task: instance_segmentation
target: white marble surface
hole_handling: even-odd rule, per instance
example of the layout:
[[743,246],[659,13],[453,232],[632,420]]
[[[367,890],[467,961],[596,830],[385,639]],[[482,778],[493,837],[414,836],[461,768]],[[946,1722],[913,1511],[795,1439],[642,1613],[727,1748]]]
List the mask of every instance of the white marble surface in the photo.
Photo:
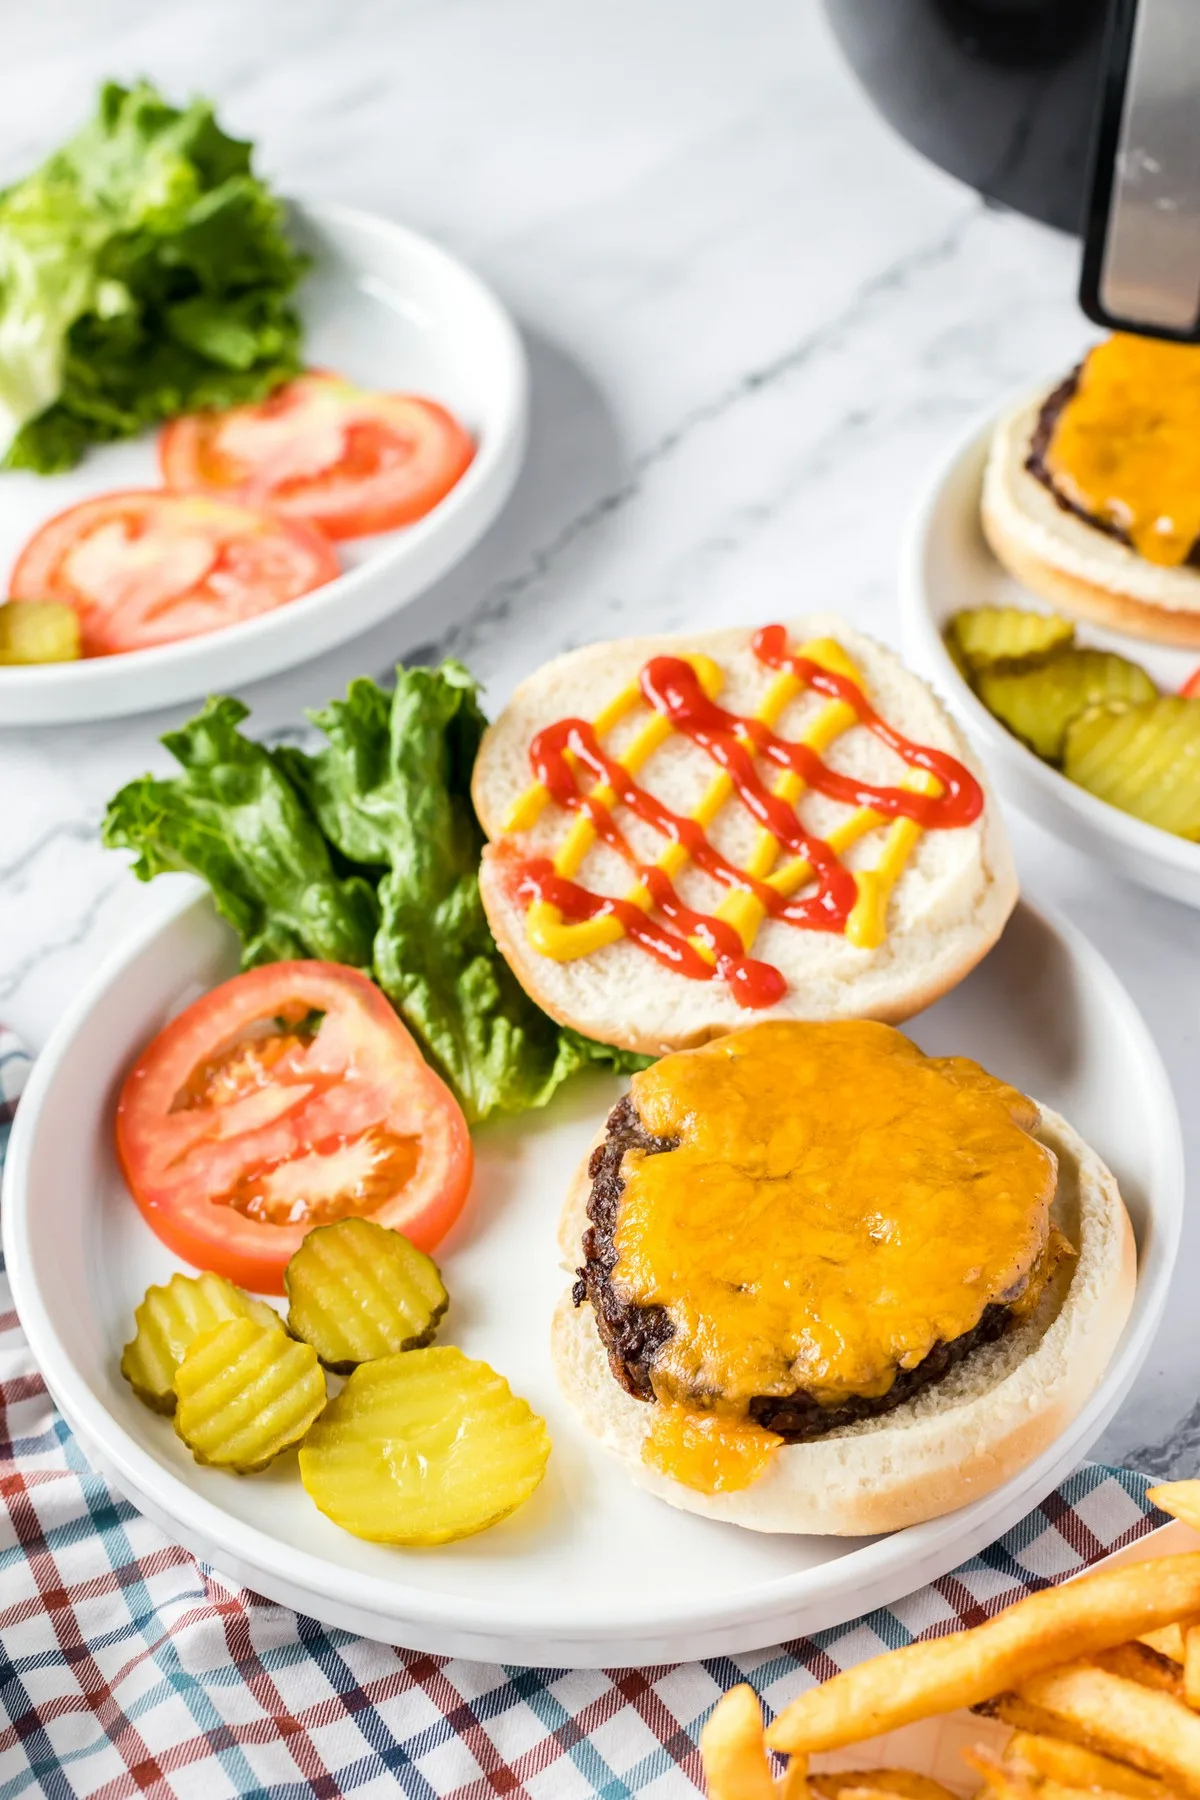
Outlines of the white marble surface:
[[[965,418],[1013,388],[1068,365],[1087,332],[1074,306],[1075,246],[1019,218],[997,214],[890,137],[840,67],[813,0],[607,0],[179,0],[52,0],[8,12],[0,80],[0,183],[20,173],[85,113],[98,78],[146,71],[170,91],[214,94],[229,125],[258,140],[263,165],[286,190],[371,206],[433,234],[473,263],[511,307],[526,336],[533,370],[534,434],[528,466],[506,516],[464,565],[408,614],[311,666],[247,690],[260,731],[286,730],[360,671],[382,672],[401,653],[454,650],[486,680],[492,705],[541,657],[599,635],[765,618],[808,606],[833,606],[886,639],[898,640],[895,575],[901,530],[927,467]],[[154,740],[179,714],[88,727],[0,734],[0,1015],[39,1046],[82,981],[115,944],[168,901],[170,882],[142,889],[95,837],[104,801],[125,778],[168,761]],[[1112,960],[1150,1022],[1174,1077],[1194,1169],[1200,1169],[1200,1029],[1196,914],[1128,887],[1016,819],[1012,823],[1027,889],[1064,907]],[[1108,1455],[1195,1474],[1200,1435],[1200,1342],[1192,1296],[1200,1253],[1200,1194],[1193,1176],[1193,1208],[1170,1316],[1139,1387],[1101,1447]]]

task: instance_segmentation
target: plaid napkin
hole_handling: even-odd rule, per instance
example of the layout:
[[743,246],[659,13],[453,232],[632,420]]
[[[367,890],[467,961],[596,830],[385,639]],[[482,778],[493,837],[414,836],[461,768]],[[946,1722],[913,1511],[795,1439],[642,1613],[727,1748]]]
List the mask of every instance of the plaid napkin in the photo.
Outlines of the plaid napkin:
[[[401,1794],[412,1800],[565,1800],[594,1795],[606,1800],[669,1800],[701,1790],[698,1730],[722,1690],[747,1678],[775,1710],[805,1686],[882,1649],[966,1625],[1089,1564],[1163,1522],[1145,1500],[1146,1477],[1097,1465],[1085,1466],[999,1542],[952,1573],[889,1609],[777,1648],[728,1659],[638,1670],[578,1671],[490,1666],[389,1649],[297,1615],[222,1577],[165,1538],[89,1467],[46,1392],[23,1338],[0,1262],[0,1800],[26,1795],[206,1800],[259,1795],[264,1800],[376,1800]],[[17,1044],[0,1029],[0,1154],[28,1061]]]

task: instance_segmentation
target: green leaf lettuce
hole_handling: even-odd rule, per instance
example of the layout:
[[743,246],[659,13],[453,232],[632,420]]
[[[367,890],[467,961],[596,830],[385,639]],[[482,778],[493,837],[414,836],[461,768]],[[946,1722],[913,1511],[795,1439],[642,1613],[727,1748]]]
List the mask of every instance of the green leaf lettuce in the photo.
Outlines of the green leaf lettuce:
[[207,101],[175,109],[144,81],[129,89],[107,83],[92,121],[34,172],[0,195],[0,444],[8,442],[5,466],[49,473],[72,467],[89,443],[127,436],[164,418],[200,408],[221,408],[262,397],[300,368],[300,325],[290,297],[307,263],[285,236],[283,206],[251,171],[251,146],[222,133]]
[[110,805],[104,841],[139,851],[135,872],[145,880],[165,868],[190,868],[210,883],[219,907],[243,938],[247,963],[300,954],[362,962],[317,944],[316,926],[360,929],[363,890],[374,900],[378,918],[368,961],[381,987],[459,1097],[470,1120],[542,1106],[569,1075],[591,1064],[631,1070],[646,1062],[560,1027],[524,993],[495,944],[481,902],[477,873],[484,839],[470,800],[470,775],[485,723],[472,677],[459,663],[447,662],[437,669],[400,669],[392,695],[364,677],[313,718],[325,740],[311,753],[286,745],[270,753],[237,732],[246,710],[235,700],[216,700],[185,729],[164,739],[186,771],[174,780],[141,779],[122,790]]
[[237,730],[248,709],[234,698],[211,699],[197,717],[162,740],[184,771],[172,780],[143,776],[124,787],[110,804],[102,830],[105,845],[135,850],[134,873],[143,881],[170,870],[192,871],[208,883],[218,909],[243,939],[243,966],[311,956],[370,970],[379,909],[373,887],[359,875],[341,876],[335,871],[329,847],[303,801],[263,747]]

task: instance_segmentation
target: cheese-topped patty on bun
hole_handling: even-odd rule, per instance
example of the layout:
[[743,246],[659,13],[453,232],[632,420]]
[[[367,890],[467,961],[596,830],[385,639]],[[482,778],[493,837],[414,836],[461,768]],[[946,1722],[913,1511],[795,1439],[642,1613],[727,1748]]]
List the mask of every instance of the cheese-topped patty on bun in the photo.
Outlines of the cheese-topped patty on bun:
[[1053,1438],[1097,1381],[1131,1305],[1134,1275],[1132,1233],[1112,1176],[1054,1116],[965,1058],[928,1058],[902,1034],[881,1024],[770,1022],[668,1057],[636,1077],[593,1151],[564,1228],[564,1249],[577,1260],[577,1282],[556,1326],[556,1353],[566,1388],[587,1422],[631,1463],[639,1479],[679,1505],[768,1530],[878,1532],[950,1509],[1001,1481]]

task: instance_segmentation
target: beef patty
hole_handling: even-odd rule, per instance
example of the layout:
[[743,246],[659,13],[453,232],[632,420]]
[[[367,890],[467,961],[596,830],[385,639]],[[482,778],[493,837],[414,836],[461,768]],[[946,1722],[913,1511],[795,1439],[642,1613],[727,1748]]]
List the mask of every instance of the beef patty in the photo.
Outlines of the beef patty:
[[[1072,514],[1097,530],[1132,548],[1128,533],[1112,520],[1092,513],[1063,493],[1057,485],[1047,460],[1050,443],[1061,414],[1077,392],[1083,365],[1081,364],[1048,395],[1040,410],[1024,466],[1049,492],[1061,509]],[[1185,565],[1200,569],[1200,540],[1196,540],[1185,561]]]
[[[650,1375],[659,1352],[675,1331],[666,1308],[629,1302],[620,1296],[611,1279],[617,1260],[615,1233],[620,1197],[625,1187],[620,1168],[626,1150],[637,1149],[650,1156],[675,1150],[678,1140],[650,1135],[639,1119],[631,1096],[626,1095],[613,1110],[607,1122],[605,1141],[594,1149],[587,1170],[593,1181],[587,1209],[590,1224],[583,1237],[584,1264],[578,1269],[572,1295],[576,1305],[590,1301],[614,1377],[629,1395],[645,1402],[656,1399]],[[1009,1328],[1014,1316],[1010,1304],[989,1304],[973,1329],[951,1341],[937,1343],[913,1370],[898,1370],[889,1391],[880,1397],[855,1396],[834,1407],[823,1406],[803,1388],[784,1396],[759,1395],[750,1400],[750,1418],[790,1443],[805,1442],[849,1424],[891,1411],[940,1378],[978,1346],[995,1341]]]

